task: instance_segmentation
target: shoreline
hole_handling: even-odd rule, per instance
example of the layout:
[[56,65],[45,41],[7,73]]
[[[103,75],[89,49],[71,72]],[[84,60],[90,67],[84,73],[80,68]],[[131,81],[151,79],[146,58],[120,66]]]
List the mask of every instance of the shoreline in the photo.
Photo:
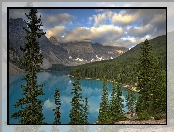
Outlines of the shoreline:
[[[124,86],[122,87],[124,87],[138,93],[140,90],[136,90],[136,87],[131,86],[127,84],[120,84]],[[93,80],[102,80],[98,78],[96,79],[88,78],[84,78],[82,79]],[[107,82],[112,82],[110,83],[114,82],[111,80],[107,80]],[[73,76],[69,74],[67,75],[74,78],[74,76]]]

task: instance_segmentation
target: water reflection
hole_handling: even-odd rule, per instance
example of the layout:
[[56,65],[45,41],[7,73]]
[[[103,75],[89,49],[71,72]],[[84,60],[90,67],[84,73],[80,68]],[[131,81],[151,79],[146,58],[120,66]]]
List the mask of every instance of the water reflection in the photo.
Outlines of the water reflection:
[[[67,76],[67,72],[41,72],[37,74],[38,80],[38,84],[42,84],[45,83],[45,85],[43,88],[43,90],[45,94],[44,96],[39,96],[40,99],[43,100],[42,107],[43,105],[43,113],[45,117],[44,121],[50,124],[53,124],[54,118],[54,114],[52,110],[55,108],[54,99],[54,92],[57,87],[60,91],[61,108],[60,109],[61,114],[61,118],[60,120],[62,124],[68,124],[70,120],[69,117],[69,113],[71,108],[71,104],[70,104],[72,97],[71,92],[73,87],[72,82],[75,80],[71,77]],[[90,114],[88,115],[89,121],[92,124],[97,120],[98,114],[99,109],[101,101],[102,83],[102,81],[98,80],[81,79],[80,82],[82,86],[82,95],[84,99],[87,95],[88,96],[89,110]],[[19,74],[18,75],[14,75],[10,76],[10,89],[9,98],[10,96],[9,103],[9,108],[10,115],[14,112],[18,111],[21,108],[17,108],[17,109],[13,107],[13,103],[14,105],[18,99],[22,97],[22,93],[21,84],[26,84],[25,80],[21,80],[23,75]],[[109,81],[107,85],[108,87],[108,91],[110,95],[112,91],[111,92],[112,85]],[[14,123],[17,124],[19,120],[9,118],[10,123]],[[123,87],[123,91],[122,98],[125,99],[126,93],[126,92]],[[125,111],[127,111],[127,108],[124,108]],[[125,105],[125,101],[123,104]]]

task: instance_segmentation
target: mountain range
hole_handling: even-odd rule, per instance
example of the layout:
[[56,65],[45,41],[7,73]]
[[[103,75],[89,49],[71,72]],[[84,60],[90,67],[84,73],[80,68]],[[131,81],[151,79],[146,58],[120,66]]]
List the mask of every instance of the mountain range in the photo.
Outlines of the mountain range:
[[[121,82],[125,84],[136,83],[137,75],[137,68],[139,61],[140,54],[141,48],[144,42],[141,42],[134,47],[129,50],[125,53],[111,60],[103,60],[98,62],[94,62],[90,64],[85,64],[78,66],[79,74],[80,74],[82,78],[102,79],[105,75],[108,80],[115,78],[116,80],[118,76],[119,75],[121,79]],[[167,46],[166,35],[162,35],[155,38],[148,40],[152,50],[150,51],[153,56],[158,62],[158,66],[161,71],[166,75],[167,63],[167,50],[166,52]],[[69,74],[73,76],[74,76],[74,69],[78,68],[77,67],[73,67],[70,71]],[[169,33],[171,39],[174,32],[173,33]],[[169,39],[168,39],[169,41],[171,40]]]
[[[128,48],[124,47],[110,46],[103,46],[102,44],[98,43],[93,43],[89,40],[77,41],[64,42],[60,42],[55,38],[57,37],[52,36],[48,39],[44,34],[41,38],[37,39],[40,45],[41,52],[44,56],[43,65],[41,65],[42,68],[47,69],[53,66],[51,65],[54,64],[61,64],[67,66],[75,66],[88,63],[97,61],[113,59],[128,51]],[[23,52],[20,51],[20,46],[23,46],[26,41],[25,36],[26,36],[26,32],[25,31],[22,27],[28,28],[27,27],[27,26],[21,17],[16,19],[10,18],[9,21],[9,42],[8,40],[9,48],[9,60],[12,65],[19,67],[17,63],[16,64],[16,59],[20,60],[23,56]],[[39,31],[43,33],[43,30]]]

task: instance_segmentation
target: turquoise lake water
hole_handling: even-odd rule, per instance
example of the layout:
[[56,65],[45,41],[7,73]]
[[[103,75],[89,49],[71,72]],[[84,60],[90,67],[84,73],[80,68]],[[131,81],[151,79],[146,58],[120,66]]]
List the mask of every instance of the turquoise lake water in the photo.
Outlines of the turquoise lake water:
[[[56,108],[55,107],[54,100],[54,92],[57,87],[60,91],[60,95],[61,105],[60,109],[61,115],[61,119],[60,117],[61,124],[68,124],[70,120],[69,115],[71,107],[70,103],[72,98],[71,91],[72,93],[72,87],[73,87],[72,83],[74,80],[73,78],[68,76],[66,72],[60,71],[62,72],[41,72],[37,74],[37,78],[38,84],[42,84],[45,83],[45,86],[43,87],[43,91],[45,95],[38,97],[43,101],[42,105],[43,107],[43,111],[42,111],[45,117],[44,121],[48,123],[49,124],[53,124],[54,118],[54,113],[52,109]],[[90,124],[94,124],[98,117],[98,112],[100,105],[101,101],[102,87],[102,81],[98,80],[81,79],[80,81],[82,88],[82,96],[84,99],[87,95],[88,96],[89,112],[90,113],[88,116]],[[13,104],[14,105],[18,99],[22,97],[22,90],[21,85],[26,83],[25,80],[21,80],[24,75],[25,74],[15,74],[9,76],[9,123],[12,124],[18,124],[18,119],[16,119],[10,118],[10,115],[15,112],[19,110],[21,108],[14,108]],[[125,99],[127,92],[126,93],[124,86],[122,89],[122,97],[125,101]],[[109,81],[107,85],[108,86],[108,90],[109,94],[110,95],[112,91],[111,89],[112,85]],[[125,106],[124,111],[127,112],[127,108]],[[125,105],[125,102],[122,103]]]

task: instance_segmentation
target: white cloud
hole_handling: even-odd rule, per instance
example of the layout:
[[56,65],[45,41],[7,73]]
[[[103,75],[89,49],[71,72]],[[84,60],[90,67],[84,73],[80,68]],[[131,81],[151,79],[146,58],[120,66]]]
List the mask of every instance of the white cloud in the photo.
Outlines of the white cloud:
[[119,38],[123,35],[123,29],[119,27],[111,25],[102,25],[98,27],[89,27],[91,28],[85,27],[78,27],[72,30],[67,32],[63,39],[63,41],[80,41],[85,39],[89,39],[95,42],[99,42],[100,43],[105,44],[111,41],[111,40],[115,40]]
[[93,15],[94,22],[94,26],[97,26],[101,24],[99,23],[103,23],[102,22],[107,20],[107,18],[106,13],[102,13],[104,14]]
[[46,31],[46,35],[49,39],[51,36],[54,36],[58,38],[59,38],[64,35],[64,34],[66,30],[65,26],[56,26],[52,28],[51,28]]
[[150,33],[153,33],[155,29],[153,26],[154,25],[147,24],[147,25],[140,27],[130,27],[127,31],[127,35],[141,38],[145,36]]
[[133,24],[131,23],[136,22],[139,16],[139,15],[135,13],[136,14],[129,14],[124,10],[121,11],[121,12],[117,14],[118,13],[114,13],[112,17],[112,22],[115,24],[119,24],[125,26],[123,25]]
[[94,97],[101,94],[101,89],[97,88],[85,87],[83,85],[82,90],[83,88],[82,93],[82,94],[84,97],[86,96],[90,97],[88,96],[94,96]]
[[95,27],[98,26],[105,24],[107,24],[105,23],[109,20],[111,24],[115,24],[124,25],[130,24],[136,21],[137,21],[137,20],[139,17],[138,12],[137,12],[133,14],[129,14],[126,10],[122,10],[118,13],[115,12],[110,10],[104,10],[100,11],[100,10],[96,12],[100,12],[96,15],[94,15],[88,18],[90,23],[91,23],[93,19],[94,21],[94,25]]
[[71,106],[70,102],[72,101],[72,97],[66,96],[61,96],[61,100],[66,107],[70,107]]
[[94,102],[94,99],[97,100],[95,99],[97,98],[93,98],[93,100],[89,100],[89,111],[90,113],[99,112],[100,105],[99,102]]
[[47,99],[44,103],[44,107],[47,109],[51,109],[49,110],[55,109],[56,106],[55,105],[54,101],[50,101],[50,99]]
[[[80,41],[84,39],[90,39],[94,42],[98,42],[104,45],[115,45],[120,46],[127,45],[129,41],[131,44],[139,41],[134,39],[139,39],[145,37],[148,33],[153,37],[160,35],[165,34],[166,24],[166,17],[165,10],[153,9],[155,10],[149,9],[145,10],[139,9],[126,9],[115,12],[114,10],[104,9],[99,9],[95,10],[97,14],[95,15],[91,15],[88,19],[88,24],[93,24],[93,27],[84,27],[79,22],[78,27],[71,30],[66,30],[67,26],[74,24],[74,20],[76,20],[76,16],[72,16],[71,14],[65,13],[61,13],[54,10],[50,10],[48,11],[44,9],[39,9],[39,13],[43,16],[41,17],[44,26],[43,28],[46,33],[47,37],[55,36],[60,42],[75,41]],[[110,6],[129,6],[136,5],[136,3],[112,3],[104,2],[99,4],[104,5],[106,4]],[[125,38],[129,36],[133,39],[125,40],[121,39],[122,37]],[[140,4],[141,7],[145,4]],[[127,44],[123,44],[122,40],[123,41]],[[46,14],[45,16],[42,14]]]

